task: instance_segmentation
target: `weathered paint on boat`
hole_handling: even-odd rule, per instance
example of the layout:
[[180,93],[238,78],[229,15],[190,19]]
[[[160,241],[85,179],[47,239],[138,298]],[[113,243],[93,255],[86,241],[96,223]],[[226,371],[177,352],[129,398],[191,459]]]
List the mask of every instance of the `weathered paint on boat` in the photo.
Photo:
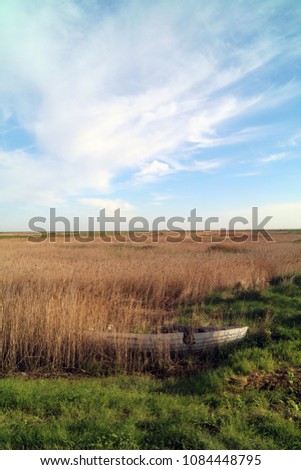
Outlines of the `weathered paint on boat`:
[[94,342],[98,340],[106,344],[121,344],[128,349],[144,352],[149,352],[157,350],[165,350],[174,353],[195,353],[221,346],[225,344],[243,339],[247,333],[248,327],[226,327],[222,328],[210,328],[195,332],[189,330],[167,333],[156,333],[146,334],[140,333],[102,332],[104,333],[89,332],[87,337]]

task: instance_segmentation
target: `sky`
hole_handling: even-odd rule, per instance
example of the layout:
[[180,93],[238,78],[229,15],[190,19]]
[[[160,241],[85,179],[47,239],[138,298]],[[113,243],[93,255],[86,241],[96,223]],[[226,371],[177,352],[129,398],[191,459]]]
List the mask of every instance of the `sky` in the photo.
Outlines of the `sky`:
[[50,208],[56,208],[57,214],[70,218],[79,217],[84,230],[88,216],[96,217],[100,209],[105,208],[108,214],[118,208],[125,217],[143,216],[151,220],[158,216],[187,218],[194,207],[202,218],[219,217],[222,227],[234,216],[250,217],[252,207],[258,207],[260,219],[273,216],[266,228],[301,228],[301,3],[296,0],[235,0],[231,2],[192,0],[1,0],[0,7],[0,231],[28,230],[28,221],[35,216],[49,217]]

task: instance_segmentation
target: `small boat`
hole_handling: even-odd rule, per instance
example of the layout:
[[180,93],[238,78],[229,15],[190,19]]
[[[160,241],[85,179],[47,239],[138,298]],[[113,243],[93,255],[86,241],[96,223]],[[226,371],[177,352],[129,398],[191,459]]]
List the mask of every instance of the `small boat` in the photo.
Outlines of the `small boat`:
[[93,342],[100,341],[107,346],[112,345],[119,345],[129,350],[134,350],[140,352],[146,352],[165,351],[174,354],[196,353],[204,351],[243,339],[247,333],[248,327],[219,327],[197,328],[179,327],[178,331],[164,332],[164,328],[162,328],[163,332],[155,333],[134,333],[112,332],[104,332],[98,333],[90,331],[86,337]]

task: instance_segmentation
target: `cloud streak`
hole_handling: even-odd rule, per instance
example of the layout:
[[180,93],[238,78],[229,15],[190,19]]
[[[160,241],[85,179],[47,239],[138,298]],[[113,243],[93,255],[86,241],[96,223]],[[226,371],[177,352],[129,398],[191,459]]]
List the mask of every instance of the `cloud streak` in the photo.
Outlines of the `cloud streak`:
[[260,159],[260,163],[266,164],[271,163],[282,160],[287,159],[289,156],[289,154],[285,152],[281,152],[283,153],[272,154],[266,157]]

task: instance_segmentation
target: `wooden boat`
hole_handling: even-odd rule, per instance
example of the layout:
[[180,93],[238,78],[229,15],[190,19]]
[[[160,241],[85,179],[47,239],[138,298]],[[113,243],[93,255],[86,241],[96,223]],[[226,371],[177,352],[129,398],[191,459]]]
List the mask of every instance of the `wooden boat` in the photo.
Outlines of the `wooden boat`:
[[86,338],[94,342],[100,340],[103,344],[110,345],[120,345],[126,349],[131,350],[135,350],[141,352],[147,352],[164,351],[177,354],[196,353],[204,351],[243,339],[247,333],[248,327],[213,327],[193,329],[183,327],[178,331],[145,334],[141,333],[105,332],[100,333],[90,332]]

